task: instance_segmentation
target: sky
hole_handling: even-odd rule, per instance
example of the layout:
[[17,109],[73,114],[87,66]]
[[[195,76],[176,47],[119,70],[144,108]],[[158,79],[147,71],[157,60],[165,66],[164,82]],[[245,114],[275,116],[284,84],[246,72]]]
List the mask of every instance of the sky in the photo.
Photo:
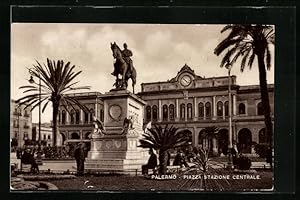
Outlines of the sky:
[[[166,81],[176,76],[177,72],[186,64],[192,68],[196,74],[206,78],[210,77],[227,76],[228,71],[224,68],[220,68],[222,55],[216,56],[213,52],[215,47],[227,36],[227,32],[221,34],[220,32],[224,25],[181,24],[172,25],[160,24],[80,24],[48,23],[13,23],[11,26],[11,98],[16,100],[24,95],[23,90],[19,90],[19,86],[28,85],[29,76],[28,69],[38,61],[45,64],[47,59],[56,60],[61,59],[76,66],[75,71],[82,71],[77,80],[81,81],[76,86],[91,86],[90,92],[96,91],[103,93],[107,92],[112,89],[115,78],[110,74],[113,70],[113,61],[112,52],[110,48],[110,43],[115,42],[123,49],[123,42],[127,43],[128,47],[133,53],[133,64],[137,72],[137,83],[134,90],[138,93],[141,89],[140,84],[149,82]],[[237,76],[237,84],[242,85],[259,85],[259,80],[258,75],[257,60],[255,60],[251,70],[247,69],[241,74],[239,61],[234,65],[230,73]],[[42,115],[41,122],[49,122],[52,118],[52,108],[49,103],[48,107]],[[267,83],[274,83],[274,57],[272,56],[271,66],[271,70],[267,72]],[[38,122],[38,108],[33,111],[33,122]],[[274,56],[274,47],[271,46],[271,51]],[[132,91],[131,86],[127,88]]]

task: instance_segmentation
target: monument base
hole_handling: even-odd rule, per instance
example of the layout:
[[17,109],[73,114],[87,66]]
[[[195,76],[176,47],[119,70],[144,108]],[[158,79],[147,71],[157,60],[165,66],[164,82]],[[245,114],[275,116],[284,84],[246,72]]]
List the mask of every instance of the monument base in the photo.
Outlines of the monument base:
[[[138,147],[140,138],[143,133],[142,124],[143,126],[143,111],[145,103],[144,101],[135,95],[128,91],[119,89],[114,89],[103,96],[105,117],[104,118],[104,130],[100,131],[99,134],[93,134],[91,137],[91,149],[88,153],[88,157],[85,162],[85,170],[88,172],[109,173],[134,174],[141,173],[141,166],[147,163],[149,157],[148,150]],[[129,121],[130,118],[130,124],[124,123]]]

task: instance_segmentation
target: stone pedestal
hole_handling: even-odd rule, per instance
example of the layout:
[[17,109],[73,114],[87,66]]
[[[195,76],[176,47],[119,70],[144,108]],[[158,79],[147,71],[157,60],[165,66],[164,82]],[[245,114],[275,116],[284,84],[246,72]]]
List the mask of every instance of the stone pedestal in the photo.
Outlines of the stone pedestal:
[[104,104],[104,130],[101,134],[94,133],[91,137],[91,149],[88,153],[88,156],[85,163],[85,169],[91,171],[95,170],[96,171],[111,171],[116,170],[120,171],[124,170],[124,172],[132,170],[141,169],[141,165],[146,163],[149,156],[147,150],[138,147],[140,138],[143,133],[143,129],[142,128],[143,124],[144,108],[145,102],[135,95],[126,90],[114,90],[116,91],[111,91],[105,94],[103,98]]

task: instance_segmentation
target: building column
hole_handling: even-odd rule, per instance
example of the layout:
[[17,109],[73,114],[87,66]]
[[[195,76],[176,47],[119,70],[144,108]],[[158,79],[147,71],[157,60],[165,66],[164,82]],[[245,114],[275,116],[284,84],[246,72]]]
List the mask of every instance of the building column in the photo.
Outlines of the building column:
[[212,119],[215,120],[217,119],[216,115],[217,117],[216,106],[216,97],[214,94],[213,99],[212,107],[213,109]]
[[237,138],[236,125],[235,123],[231,124],[234,125],[232,127],[233,141],[235,141],[237,144]]
[[95,112],[95,116],[98,120],[99,119],[98,112],[98,106],[97,99],[96,97],[95,107],[94,105]]
[[80,136],[80,140],[83,140],[83,131],[81,129],[79,132]]
[[225,101],[222,106],[223,112],[222,111],[223,119],[224,121],[225,119]]
[[218,155],[217,139],[216,138],[212,138],[212,147],[213,155]]
[[176,109],[175,107],[176,111],[176,114],[175,121],[179,121],[179,103],[177,98],[175,101],[175,105]]
[[162,104],[161,106],[162,103],[160,99],[158,101],[158,122],[161,122],[162,120]]
[[198,114],[197,103],[197,99],[198,98],[194,97],[194,119],[193,117],[194,121],[197,121]]
[[236,107],[237,109],[236,100],[236,94],[233,94],[233,104],[232,102],[233,106],[232,104],[233,112],[233,116],[236,116]]
[[[66,125],[70,124],[70,114],[67,110],[65,113],[66,113],[66,119],[65,117],[66,121],[65,120],[66,123],[64,124],[68,124]],[[69,109],[68,105],[67,108],[68,109]]]
[[66,142],[68,142],[69,138],[69,131],[67,130],[65,131],[66,135],[65,134],[66,138]]
[[80,124],[83,124],[84,123],[83,118],[84,114],[82,109],[80,109]]
[[193,136],[194,138],[193,142],[194,140],[193,146],[196,147],[197,147],[199,142],[198,140],[198,136],[199,132],[198,134],[196,127],[193,127],[194,132]]
[[203,111],[204,109],[204,114],[203,119],[206,120],[206,105],[205,107],[206,103],[207,102],[203,102],[204,103],[204,107]]
[[187,109],[187,103],[183,104],[185,105],[185,119],[183,120],[187,121],[188,110]]

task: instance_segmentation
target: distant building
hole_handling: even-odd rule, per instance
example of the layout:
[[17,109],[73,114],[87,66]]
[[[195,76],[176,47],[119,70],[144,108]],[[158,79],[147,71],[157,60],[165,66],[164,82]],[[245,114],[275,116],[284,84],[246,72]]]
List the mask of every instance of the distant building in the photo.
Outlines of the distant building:
[[72,107],[66,107],[62,104],[59,109],[58,120],[59,130],[58,141],[58,145],[67,144],[74,144],[80,142],[85,142],[89,149],[90,141],[89,136],[93,129],[93,115],[95,115],[99,120],[104,121],[104,109],[103,102],[101,98],[102,94],[98,92],[86,92],[84,93],[79,93],[69,94],[72,96],[88,108],[89,112],[87,112],[79,108],[79,106],[75,105]]
[[[50,123],[42,123],[41,126],[41,144],[43,144],[45,146],[52,145],[53,136],[52,135],[52,124]],[[33,123],[32,128],[32,140],[37,141],[39,141],[39,124],[37,123]]]
[[19,106],[17,105],[15,100],[11,100],[10,122],[10,138],[13,139],[13,138],[17,139],[18,143],[18,147],[22,147],[24,144],[26,139],[27,140],[31,140],[32,138],[32,114],[31,109],[32,107],[30,106],[25,109],[26,105]]
[[[160,124],[158,125],[172,124],[182,130],[186,130],[189,134],[193,146],[207,146],[208,142],[203,139],[203,131],[205,127],[215,126],[219,128],[218,137],[213,139],[211,149],[216,153],[220,153],[227,154],[228,140],[228,116],[229,112],[228,93],[229,76],[206,78],[196,75],[192,69],[185,64],[180,70],[175,78],[163,82],[143,83],[141,91],[138,95],[146,102],[144,121],[146,123],[152,120],[152,124]],[[237,142],[238,148],[245,153],[254,153],[254,143],[266,143],[265,127],[261,99],[260,88],[258,85],[240,86],[236,84],[236,76],[231,76],[232,112],[232,119],[233,141]],[[274,84],[268,85],[272,119],[274,121]]]

